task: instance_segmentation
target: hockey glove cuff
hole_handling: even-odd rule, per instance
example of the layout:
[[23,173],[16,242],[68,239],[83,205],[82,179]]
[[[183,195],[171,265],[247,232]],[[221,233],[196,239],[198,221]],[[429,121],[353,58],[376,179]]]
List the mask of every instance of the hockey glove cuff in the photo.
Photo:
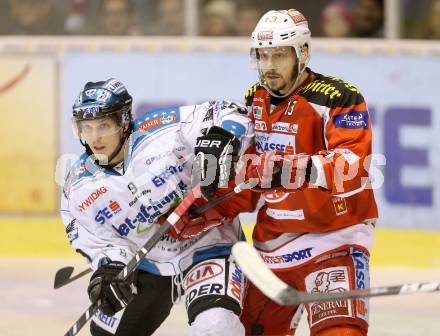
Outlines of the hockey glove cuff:
[[91,302],[96,302],[97,300],[101,300],[101,304],[99,308],[105,315],[111,316],[125,307],[132,301],[134,296],[137,292],[135,285],[136,270],[126,280],[117,280],[116,277],[125,266],[124,263],[116,261],[108,261],[104,265],[95,271],[92,276],[87,291]]

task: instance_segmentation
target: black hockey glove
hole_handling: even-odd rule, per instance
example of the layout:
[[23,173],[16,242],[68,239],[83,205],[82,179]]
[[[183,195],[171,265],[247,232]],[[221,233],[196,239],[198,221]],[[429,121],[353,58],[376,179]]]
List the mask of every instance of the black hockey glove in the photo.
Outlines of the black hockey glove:
[[125,280],[117,280],[115,278],[125,266],[124,263],[116,261],[110,261],[95,271],[92,276],[87,291],[90,299],[92,303],[101,300],[101,304],[99,308],[105,315],[111,316],[125,307],[133,300],[133,296],[138,292],[135,286],[135,272]]
[[201,182],[202,190],[206,197],[211,198],[215,192],[220,187],[226,187],[229,181],[233,178],[234,168],[233,161],[238,155],[240,147],[240,140],[231,133],[220,127],[213,125],[205,136],[198,137],[194,151],[196,156],[194,168],[194,173],[197,180]]

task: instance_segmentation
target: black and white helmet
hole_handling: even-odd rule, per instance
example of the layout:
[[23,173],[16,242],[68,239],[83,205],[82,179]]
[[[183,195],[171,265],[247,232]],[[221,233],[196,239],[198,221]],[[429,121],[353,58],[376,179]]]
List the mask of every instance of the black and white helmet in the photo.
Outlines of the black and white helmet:
[[118,79],[111,78],[106,81],[92,82],[88,82],[81,91],[73,106],[73,119],[76,121],[97,119],[118,114],[123,124],[131,122],[132,98],[122,83]]

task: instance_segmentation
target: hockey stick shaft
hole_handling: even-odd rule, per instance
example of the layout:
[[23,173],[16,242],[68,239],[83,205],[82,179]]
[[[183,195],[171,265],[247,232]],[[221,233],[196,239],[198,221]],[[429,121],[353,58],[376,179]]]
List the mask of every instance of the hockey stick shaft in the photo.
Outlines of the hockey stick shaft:
[[215,206],[237,194],[246,189],[250,185],[250,181],[245,181],[234,187],[234,189],[227,193],[218,197],[215,199],[211,200],[206,204],[198,208],[193,212],[196,214],[201,214],[207,210]]
[[440,282],[428,282],[424,283],[417,283],[388,286],[376,287],[357,290],[351,290],[343,292],[331,293],[310,293],[300,292],[290,287],[280,294],[279,296],[281,304],[286,305],[292,305],[316,302],[321,302],[341,300],[365,298],[406,294],[411,294],[425,292],[431,292],[440,291]]
[[[126,265],[116,277],[118,279],[125,279],[134,271],[137,266],[146,255],[156,244],[161,238],[179,219],[190,207],[200,194],[200,187],[196,186],[182,201],[168,217],[166,221],[162,224],[151,238],[146,242],[144,246],[139,249],[135,255]],[[100,300],[90,305],[89,307],[65,334],[65,336],[75,336],[97,310],[100,304]]]
[[244,242],[239,242],[234,245],[232,249],[232,253],[247,278],[262,292],[269,298],[280,305],[296,305],[314,302],[320,302],[382,296],[408,294],[422,292],[431,292],[440,291],[440,282],[420,283],[378,287],[332,293],[310,293],[299,291],[289,286],[278,278],[267,266],[256,250],[251,246]]

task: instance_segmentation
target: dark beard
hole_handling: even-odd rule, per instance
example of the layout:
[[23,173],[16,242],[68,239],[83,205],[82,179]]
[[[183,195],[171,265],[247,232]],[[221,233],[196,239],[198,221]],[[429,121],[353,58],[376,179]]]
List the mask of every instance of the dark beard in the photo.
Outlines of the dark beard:
[[[298,75],[298,67],[299,66],[295,65],[290,78],[291,82],[290,82],[292,86],[293,84],[294,85],[297,79]],[[280,96],[285,95],[281,93],[280,90],[272,90],[275,94]],[[291,88],[291,86],[285,91],[288,92]]]

